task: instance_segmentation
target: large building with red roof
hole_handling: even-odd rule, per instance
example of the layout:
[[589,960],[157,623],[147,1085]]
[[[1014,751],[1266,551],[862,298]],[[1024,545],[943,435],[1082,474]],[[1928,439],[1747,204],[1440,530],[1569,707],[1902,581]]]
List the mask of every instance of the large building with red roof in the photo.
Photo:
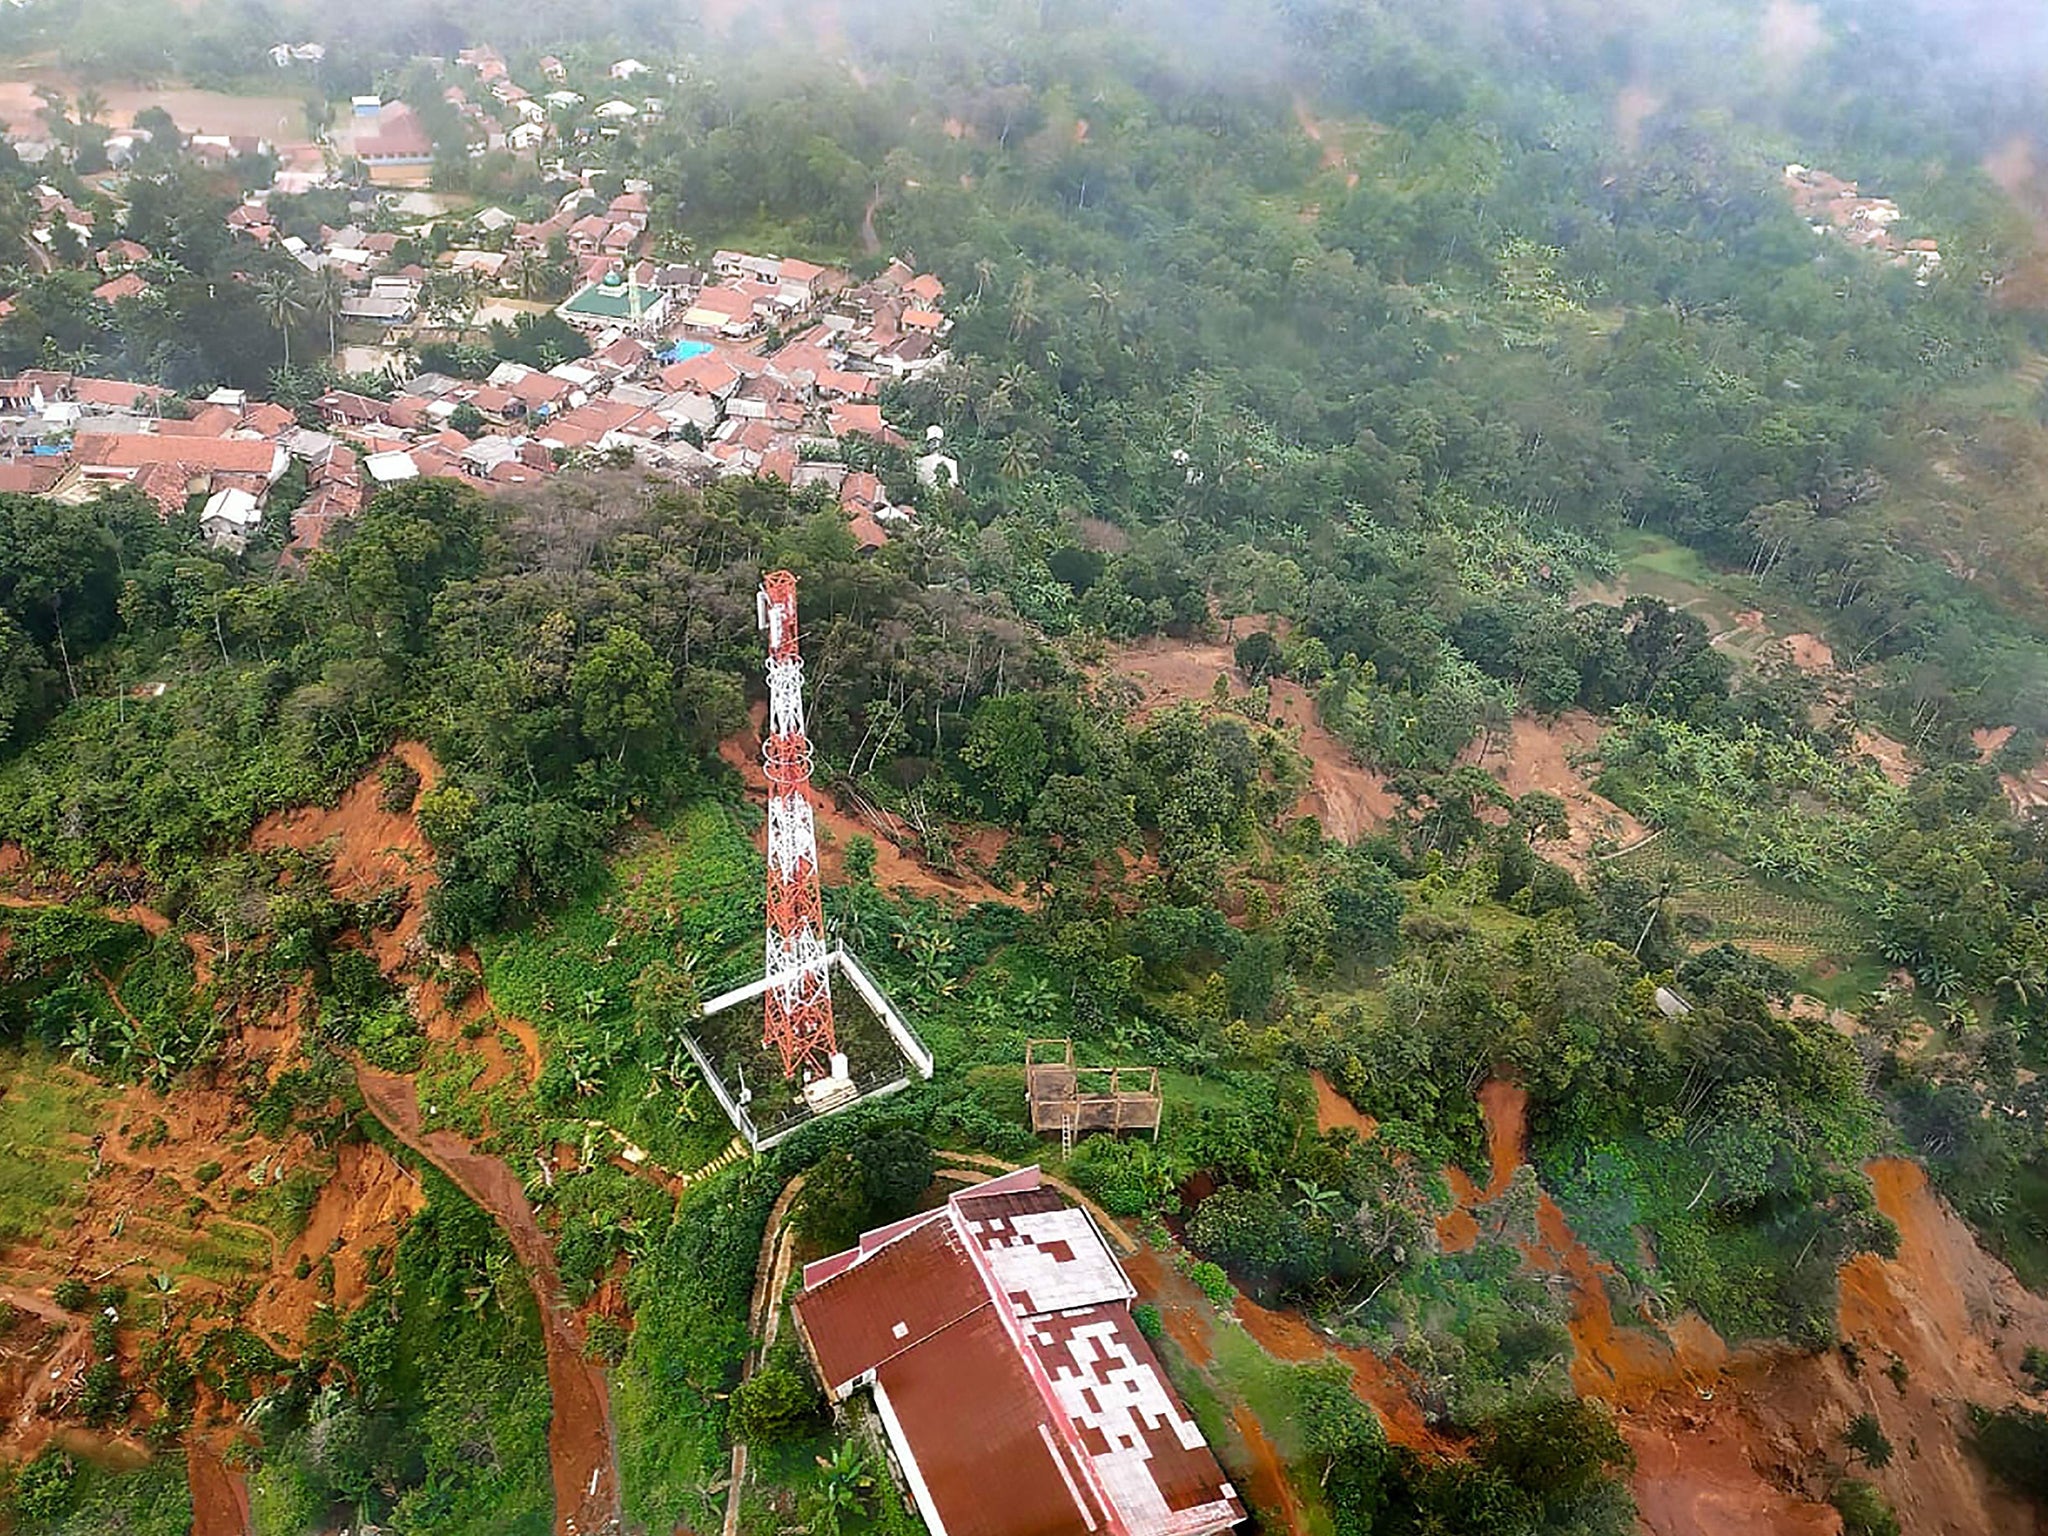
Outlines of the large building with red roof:
[[799,1333],[834,1403],[868,1388],[910,1493],[933,1536],[1215,1536],[1243,1520],[1245,1508],[1131,1317],[1132,1287],[1087,1212],[1068,1203],[1030,1168],[955,1194],[944,1207],[865,1234],[856,1248],[808,1266],[795,1311]]

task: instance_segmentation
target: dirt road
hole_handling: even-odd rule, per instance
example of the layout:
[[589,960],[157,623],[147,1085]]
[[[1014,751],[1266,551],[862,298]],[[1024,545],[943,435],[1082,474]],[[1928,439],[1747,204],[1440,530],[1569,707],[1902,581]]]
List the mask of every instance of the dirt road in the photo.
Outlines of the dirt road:
[[248,1487],[243,1474],[225,1465],[216,1449],[194,1432],[187,1439],[187,1470],[194,1516],[191,1536],[251,1536],[253,1526]]
[[565,1300],[550,1240],[540,1227],[518,1176],[501,1159],[476,1152],[461,1136],[447,1130],[424,1130],[412,1080],[359,1066],[356,1079],[372,1112],[395,1136],[442,1171],[494,1219],[510,1241],[536,1297],[542,1320],[553,1406],[549,1437],[556,1506],[556,1536],[588,1536],[621,1529],[623,1517],[607,1379],[602,1367],[585,1357],[582,1326]]

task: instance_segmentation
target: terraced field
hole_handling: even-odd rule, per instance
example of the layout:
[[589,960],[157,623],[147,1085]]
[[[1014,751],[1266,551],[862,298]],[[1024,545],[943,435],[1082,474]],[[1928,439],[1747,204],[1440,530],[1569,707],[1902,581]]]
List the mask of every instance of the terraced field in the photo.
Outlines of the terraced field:
[[1673,879],[1673,919],[1683,931],[1704,923],[1708,942],[1729,941],[1797,971],[1847,964],[1860,948],[1854,926],[1839,908],[1813,896],[1783,890],[1765,883],[1722,854],[1690,849],[1666,836],[1615,858],[1610,866],[1646,880]]

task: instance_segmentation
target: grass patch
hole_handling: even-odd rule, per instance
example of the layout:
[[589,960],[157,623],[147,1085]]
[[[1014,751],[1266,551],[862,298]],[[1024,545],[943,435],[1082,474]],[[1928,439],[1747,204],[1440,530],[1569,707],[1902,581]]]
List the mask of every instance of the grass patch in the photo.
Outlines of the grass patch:
[[221,1285],[230,1284],[252,1273],[267,1269],[271,1261],[271,1246],[261,1233],[244,1226],[215,1222],[206,1227],[184,1260],[183,1273]]
[[112,1096],[107,1090],[64,1067],[47,1049],[35,1046],[0,1052],[0,1244],[18,1243],[64,1227],[82,1203],[81,1193],[90,1165],[89,1143]]
[[[758,972],[763,903],[760,861],[731,807],[706,799],[684,807],[663,829],[640,836],[573,903],[520,931],[491,937],[479,945],[486,982],[496,1007],[533,1024],[546,1065],[538,1107],[516,1080],[477,1095],[456,1057],[429,1053],[425,1091],[445,1097],[444,1112],[503,1152],[534,1145],[554,1132],[579,1141],[588,1120],[609,1125],[671,1172],[689,1172],[717,1155],[732,1134],[709,1094],[677,1090],[648,1064],[665,1053],[664,1042],[649,1041],[635,1001],[635,983],[655,963],[684,966],[707,996]],[[576,1071],[573,1087],[557,1081],[566,1065]]]

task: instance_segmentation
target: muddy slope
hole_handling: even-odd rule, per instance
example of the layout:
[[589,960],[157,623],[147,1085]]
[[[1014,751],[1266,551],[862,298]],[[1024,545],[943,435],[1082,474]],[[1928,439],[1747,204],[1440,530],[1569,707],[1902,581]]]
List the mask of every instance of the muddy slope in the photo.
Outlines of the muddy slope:
[[[2030,1400],[2018,1364],[2028,1344],[2048,1345],[2048,1301],[2026,1291],[1931,1188],[1917,1164],[1881,1158],[1867,1165],[1880,1209],[1898,1225],[1902,1242],[1894,1260],[1862,1254],[1841,1270],[1840,1335],[1853,1348],[1812,1355],[1772,1346],[1729,1350],[1701,1318],[1688,1314],[1659,1329],[1641,1318],[1616,1317],[1608,1297],[1608,1267],[1584,1249],[1547,1193],[1539,1204],[1539,1241],[1525,1253],[1532,1267],[1564,1277],[1573,1296],[1574,1386],[1613,1405],[1638,1461],[1632,1482],[1644,1530],[1657,1536],[1832,1536],[1841,1525],[1825,1496],[1847,1461],[1841,1433],[1858,1413],[1875,1413],[1898,1452],[1888,1469],[1853,1469],[1882,1488],[1911,1536],[2048,1536],[2048,1523],[2029,1505],[1997,1489],[1966,1447],[1968,1403],[1998,1406]],[[1493,1184],[1500,1185],[1525,1156],[1526,1097],[1506,1084],[1489,1083],[1481,1096],[1491,1144]]]

